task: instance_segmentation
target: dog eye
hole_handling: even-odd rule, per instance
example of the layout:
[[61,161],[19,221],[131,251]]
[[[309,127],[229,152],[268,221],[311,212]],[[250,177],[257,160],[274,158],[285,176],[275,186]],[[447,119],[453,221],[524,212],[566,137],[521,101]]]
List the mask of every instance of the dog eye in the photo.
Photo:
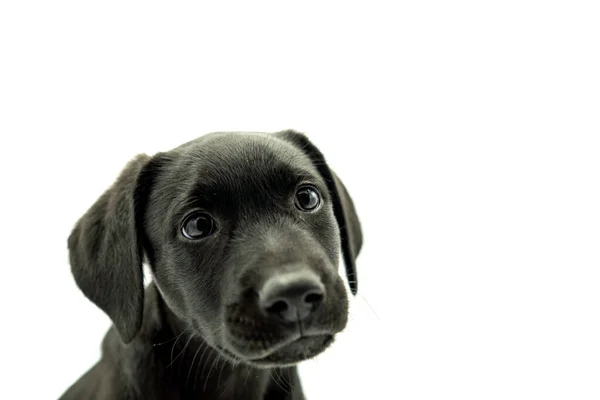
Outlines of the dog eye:
[[320,205],[321,199],[319,192],[315,188],[308,186],[304,186],[299,189],[296,193],[296,204],[298,208],[304,211],[312,211],[316,209]]
[[209,215],[200,213],[195,213],[186,218],[183,224],[182,229],[182,234],[188,239],[199,239],[208,236],[213,233],[214,229],[214,221]]

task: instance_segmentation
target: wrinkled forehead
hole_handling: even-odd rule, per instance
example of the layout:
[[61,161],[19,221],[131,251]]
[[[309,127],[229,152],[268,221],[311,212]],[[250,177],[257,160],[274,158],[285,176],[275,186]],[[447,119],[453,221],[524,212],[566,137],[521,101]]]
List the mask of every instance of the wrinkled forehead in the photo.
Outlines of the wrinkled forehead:
[[177,149],[181,161],[179,173],[187,177],[189,185],[188,189],[197,193],[218,193],[222,195],[250,196],[255,198],[258,191],[268,191],[274,195],[288,191],[292,187],[303,182],[311,182],[321,186],[325,184],[309,158],[302,150],[279,138],[259,133],[214,133],[184,145]]

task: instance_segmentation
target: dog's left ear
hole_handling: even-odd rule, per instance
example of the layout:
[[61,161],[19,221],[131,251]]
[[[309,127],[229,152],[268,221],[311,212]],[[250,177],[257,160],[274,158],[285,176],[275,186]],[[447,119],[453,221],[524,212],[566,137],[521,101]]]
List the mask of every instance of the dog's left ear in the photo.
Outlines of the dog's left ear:
[[346,270],[348,280],[351,291],[354,295],[357,293],[358,285],[356,265],[356,259],[360,251],[362,244],[362,232],[360,222],[352,200],[346,188],[340,179],[329,167],[321,151],[303,134],[290,130],[275,133],[275,136],[279,137],[295,145],[311,158],[313,164],[326,182],[332,198],[334,214],[340,229],[341,244]]
[[141,232],[142,215],[147,192],[152,182],[152,162],[148,155],[140,155],[128,163],[112,186],[102,195],[76,224],[68,240],[71,269],[76,282],[84,294],[111,318],[123,342],[128,343],[139,333],[142,322],[144,291],[142,263],[143,255]]

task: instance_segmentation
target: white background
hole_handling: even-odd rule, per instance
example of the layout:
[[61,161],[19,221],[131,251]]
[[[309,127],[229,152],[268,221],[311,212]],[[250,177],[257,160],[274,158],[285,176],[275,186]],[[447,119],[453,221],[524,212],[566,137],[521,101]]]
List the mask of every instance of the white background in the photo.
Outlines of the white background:
[[365,245],[359,260],[360,294],[353,302],[351,324],[330,352],[301,366],[308,399],[599,399],[600,393],[600,14],[593,1],[432,1],[295,4],[249,2],[208,7],[192,2],[154,2],[6,1],[0,5],[0,169],[1,367],[0,399],[55,399],[99,358],[99,343],[111,322],[75,288],[67,262],[66,239],[75,221],[111,183],[125,163],[137,153],[167,150],[211,130],[303,130],[321,149],[351,191],[363,222]]

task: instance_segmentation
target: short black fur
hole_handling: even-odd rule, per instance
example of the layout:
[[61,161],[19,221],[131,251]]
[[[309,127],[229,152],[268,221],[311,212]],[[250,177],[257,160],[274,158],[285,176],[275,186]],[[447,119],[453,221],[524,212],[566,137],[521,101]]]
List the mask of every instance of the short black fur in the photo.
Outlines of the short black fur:
[[[81,291],[110,317],[114,324],[104,339],[102,359],[63,395],[64,399],[304,399],[295,364],[323,352],[348,322],[348,301],[337,267],[341,250],[351,291],[357,293],[356,259],[362,245],[362,232],[353,202],[340,179],[328,166],[321,152],[301,133],[286,131],[273,134],[243,133],[216,133],[204,136],[172,150],[152,156],[139,155],[126,166],[120,176],[77,223],[68,241],[72,273]],[[182,224],[190,214],[200,212],[215,221],[213,234],[194,241],[182,234]],[[299,187],[308,185],[323,197],[315,210],[299,210],[294,196]],[[142,262],[149,266],[154,281],[144,290]]]

